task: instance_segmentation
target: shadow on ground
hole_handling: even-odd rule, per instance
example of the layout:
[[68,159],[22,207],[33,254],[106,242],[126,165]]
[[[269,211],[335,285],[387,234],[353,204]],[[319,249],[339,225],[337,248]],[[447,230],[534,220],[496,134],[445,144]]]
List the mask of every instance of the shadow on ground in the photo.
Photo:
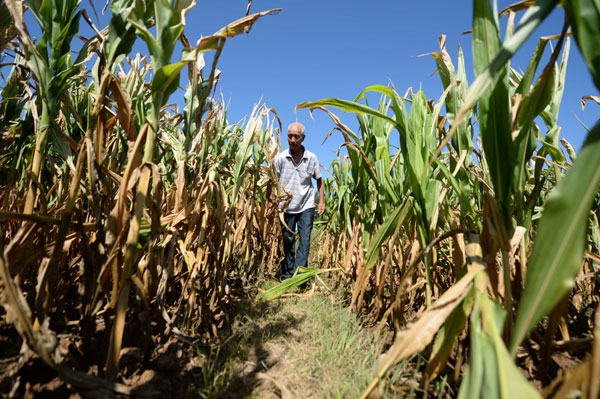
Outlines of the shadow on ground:
[[[131,396],[107,395],[116,398],[156,398],[160,399],[175,398],[219,398],[236,399],[249,397],[261,382],[261,377],[278,364],[278,356],[265,346],[272,348],[272,343],[291,335],[304,318],[288,314],[271,317],[278,312],[281,305],[278,301],[268,302],[242,299],[229,312],[230,327],[222,329],[218,343],[193,343],[189,337],[173,335],[156,346],[152,358],[144,360],[140,348],[125,348],[121,360],[118,380],[132,389]],[[0,358],[0,396],[10,398],[75,398],[88,397],[89,393],[79,394],[61,380],[53,369],[44,364],[38,356],[29,350],[19,354],[22,340],[12,325],[7,324],[0,313],[0,347],[2,351]],[[71,341],[67,351],[72,361],[66,362],[76,369],[85,370],[81,354]],[[97,375],[98,369],[89,369],[88,374]]]
[[[214,398],[233,399],[240,399],[249,397],[265,380],[265,376],[269,371],[278,366],[281,359],[276,351],[266,348],[283,347],[282,341],[286,339],[293,339],[294,332],[306,317],[287,313],[273,318],[268,316],[277,313],[282,305],[279,301],[271,302],[245,303],[237,310],[241,323],[235,330],[224,348],[226,352],[221,363],[222,371],[227,374],[227,368],[233,366],[225,384],[210,396]],[[277,381],[270,381],[277,387]]]

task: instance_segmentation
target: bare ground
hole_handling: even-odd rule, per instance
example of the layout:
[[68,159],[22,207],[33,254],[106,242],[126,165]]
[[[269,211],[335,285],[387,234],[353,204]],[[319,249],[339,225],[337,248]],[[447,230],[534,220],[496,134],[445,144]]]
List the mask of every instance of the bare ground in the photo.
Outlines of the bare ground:
[[[118,381],[132,388],[132,395],[114,397],[153,398],[224,398],[228,399],[275,398],[289,399],[296,398],[322,398],[318,391],[318,382],[302,376],[301,364],[310,354],[310,346],[303,331],[307,313],[306,302],[314,292],[310,291],[300,295],[295,294],[281,301],[257,303],[250,299],[240,299],[231,316],[231,329],[225,329],[217,342],[197,344],[191,338],[174,334],[169,337],[154,336],[155,347],[152,355],[145,360],[139,347],[127,347],[123,349]],[[89,397],[86,393],[77,392],[63,382],[55,371],[44,363],[37,355],[23,345],[23,341],[12,325],[6,322],[6,315],[2,312],[0,316],[0,395],[4,398],[74,398]],[[84,358],[78,346],[79,338],[66,328],[56,336],[66,363],[75,368],[97,376],[98,371],[92,360]]]

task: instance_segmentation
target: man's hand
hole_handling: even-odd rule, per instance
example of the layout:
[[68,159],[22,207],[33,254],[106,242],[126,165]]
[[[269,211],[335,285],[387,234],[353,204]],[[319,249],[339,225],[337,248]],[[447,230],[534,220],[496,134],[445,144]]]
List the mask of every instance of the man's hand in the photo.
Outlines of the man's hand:
[[319,196],[319,202],[317,211],[318,215],[318,216],[322,216],[325,211],[324,196],[324,186],[322,178],[318,178],[317,180],[317,184]]
[[325,210],[325,205],[323,201],[319,201],[317,213],[318,213],[318,216],[322,216],[324,214]]

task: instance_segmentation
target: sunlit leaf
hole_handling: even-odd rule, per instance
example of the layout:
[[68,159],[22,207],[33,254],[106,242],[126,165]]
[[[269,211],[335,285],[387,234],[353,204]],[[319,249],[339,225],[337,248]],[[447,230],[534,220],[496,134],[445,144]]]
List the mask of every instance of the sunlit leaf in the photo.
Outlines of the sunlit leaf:
[[533,251],[527,268],[526,283],[519,306],[510,346],[513,353],[526,335],[544,315],[548,313],[570,290],[574,284],[574,279],[581,266],[586,240],[588,215],[600,182],[600,122],[589,133],[576,160],[556,187],[548,196],[544,206],[544,212],[539,224]]
[[580,50],[592,75],[596,88],[600,89],[600,5],[597,0],[568,0],[564,2],[564,7],[567,13],[569,21],[571,25],[575,39]]

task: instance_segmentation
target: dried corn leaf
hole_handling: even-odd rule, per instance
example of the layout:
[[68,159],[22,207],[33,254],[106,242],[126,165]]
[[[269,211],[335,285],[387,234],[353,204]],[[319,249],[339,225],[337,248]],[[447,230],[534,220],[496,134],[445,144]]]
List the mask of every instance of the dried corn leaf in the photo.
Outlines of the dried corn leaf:
[[253,14],[239,19],[227,25],[212,35],[201,39],[197,42],[196,47],[199,51],[204,51],[217,49],[219,46],[219,41],[223,39],[235,36],[240,34],[249,32],[253,24],[260,18],[266,15],[279,13],[282,9],[277,8],[266,11]]
[[432,340],[435,335],[451,313],[462,301],[467,294],[472,285],[473,278],[484,269],[482,263],[474,263],[468,273],[460,280],[443,294],[431,307],[427,309],[419,319],[404,331],[398,334],[394,343],[387,353],[381,356],[376,374],[369,386],[363,393],[361,398],[379,398],[381,394],[374,390],[391,367],[407,357],[419,352],[425,348]]

